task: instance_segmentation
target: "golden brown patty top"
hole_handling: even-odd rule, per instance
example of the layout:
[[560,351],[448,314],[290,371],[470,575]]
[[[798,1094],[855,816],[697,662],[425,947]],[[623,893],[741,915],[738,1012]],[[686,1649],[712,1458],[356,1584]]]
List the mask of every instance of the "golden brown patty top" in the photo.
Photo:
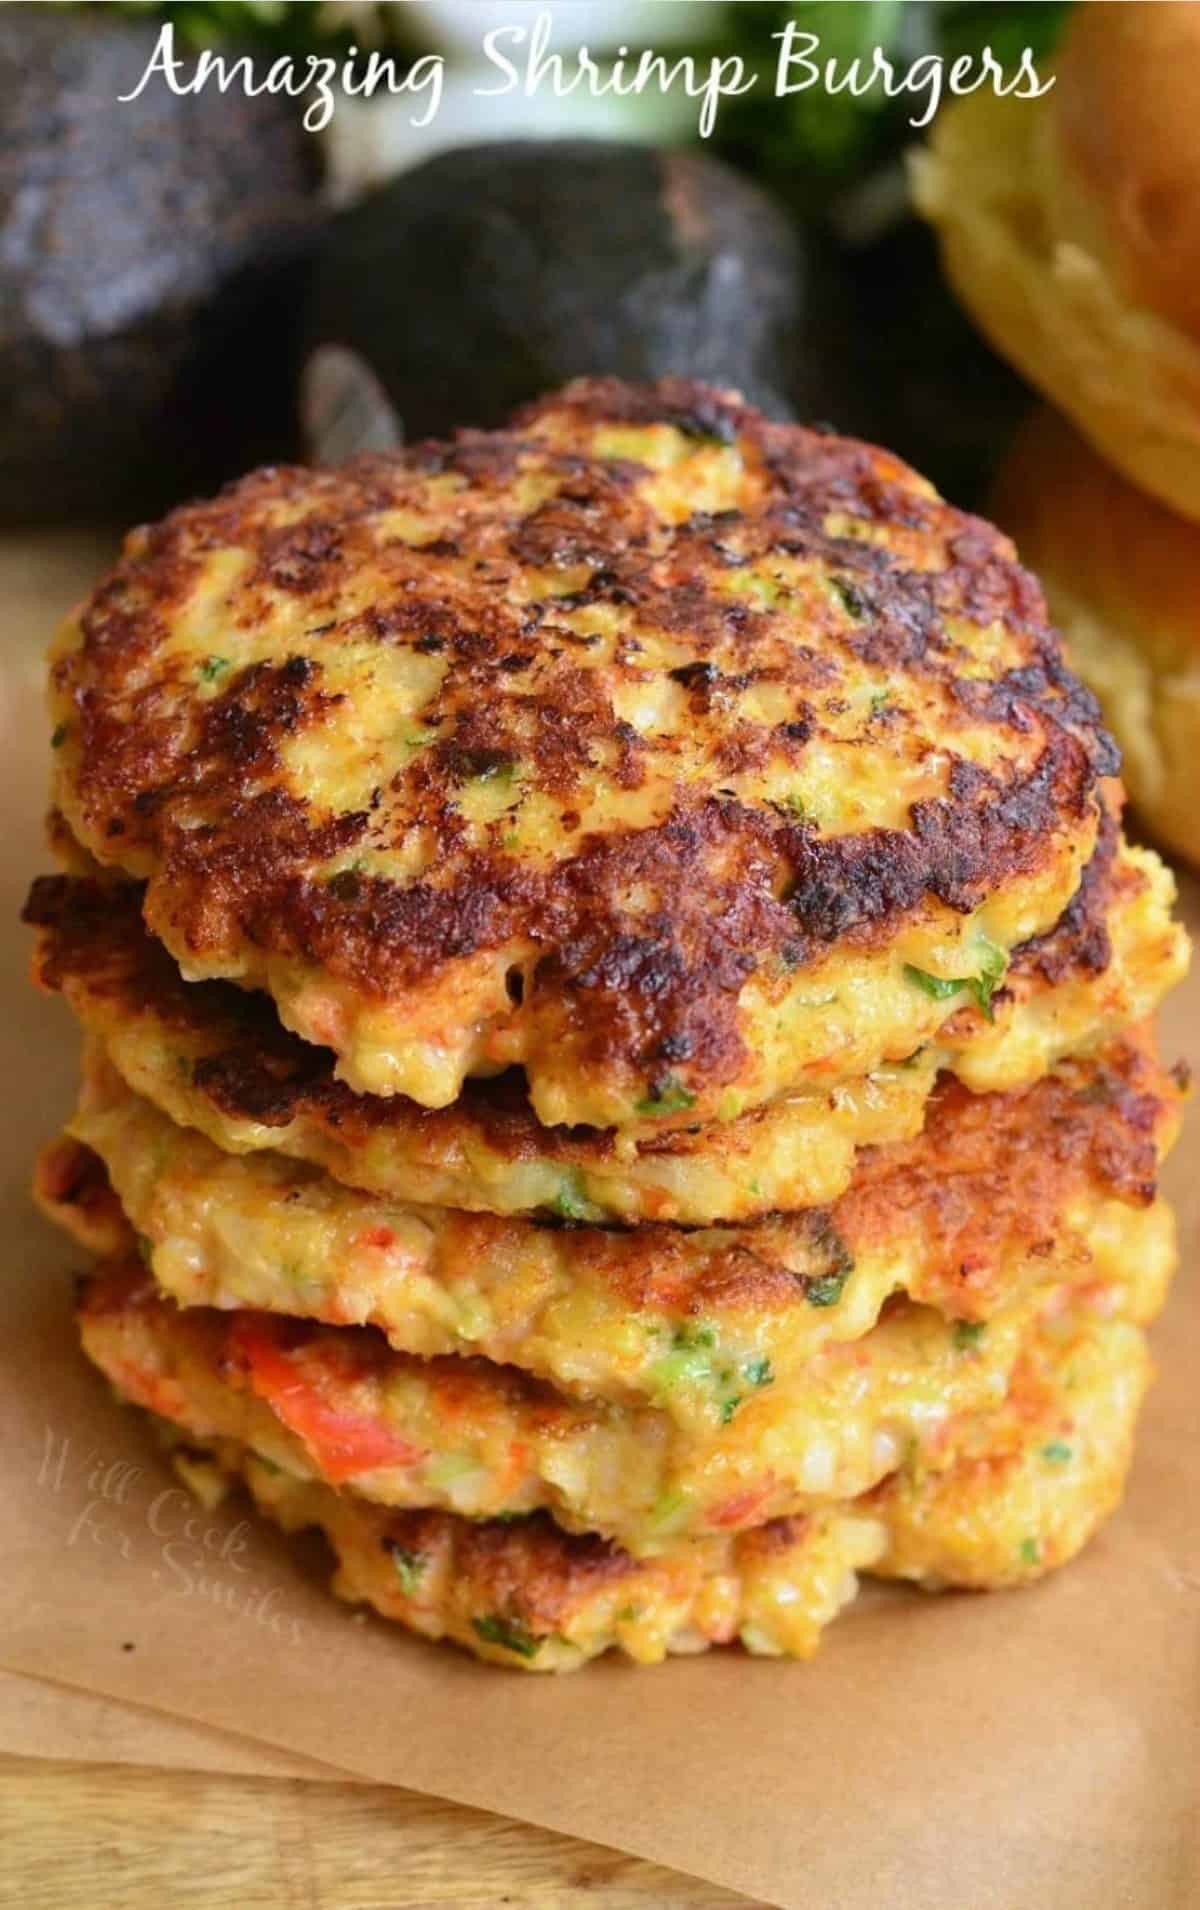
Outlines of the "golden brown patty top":
[[1038,590],[999,532],[954,510],[890,454],[821,432],[768,422],[730,395],[673,379],[648,388],[585,381],[521,413],[511,427],[325,470],[267,469],[128,538],[119,564],[62,633],[53,674],[58,801],[86,849],[147,881],[146,918],[191,977],[224,976],[268,989],[297,1033],[332,1048],[350,1085],[444,1106],[467,1073],[523,1064],[543,1121],[727,1117],[813,1077],[846,1076],[910,1051],[956,1004],[910,978],[993,977],[1010,947],[1048,927],[1067,903],[1096,833],[1095,779],[1115,766],[1091,698],[1065,669]]

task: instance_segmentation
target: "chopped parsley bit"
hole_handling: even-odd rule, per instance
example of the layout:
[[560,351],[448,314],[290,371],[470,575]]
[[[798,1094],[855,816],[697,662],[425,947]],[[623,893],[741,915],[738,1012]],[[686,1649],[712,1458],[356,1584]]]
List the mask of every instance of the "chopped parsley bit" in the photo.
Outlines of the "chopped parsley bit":
[[890,702],[890,694],[886,689],[872,694],[870,701],[870,718],[879,717],[888,707]]
[[983,956],[979,975],[970,985],[981,1011],[989,1022],[993,1020],[992,996],[1007,969],[1008,959],[1006,951],[986,937],[981,937]]
[[620,1609],[616,1615],[616,1622],[620,1624],[636,1623],[642,1615],[642,1608],[636,1604],[630,1604]]
[[528,1659],[534,1658],[546,1639],[535,1635],[523,1621],[514,1617],[505,1617],[499,1614],[489,1614],[472,1620],[473,1629],[480,1639]]
[[[776,1377],[770,1368],[770,1360],[747,1360],[740,1372],[752,1387],[770,1387]],[[741,1404],[741,1392],[731,1392],[720,1403],[720,1423],[726,1428]],[[727,1385],[734,1376],[727,1367],[717,1375],[719,1385]]]
[[429,1562],[426,1554],[393,1544],[390,1548],[393,1563],[400,1581],[401,1589],[405,1597],[414,1597]]
[[992,997],[1006,970],[1008,958],[1005,951],[985,937],[981,937],[983,951],[980,971],[977,975],[952,978],[938,977],[912,964],[904,964],[904,976],[935,1000],[946,1000],[965,989],[973,995],[980,1010],[988,1021],[994,1020]]
[[966,1351],[978,1345],[986,1330],[986,1322],[959,1320],[954,1323],[953,1334],[953,1341],[956,1351]]
[[660,1495],[651,1510],[649,1520],[651,1530],[658,1532],[668,1531],[678,1522],[680,1513],[686,1511],[687,1501],[684,1494],[678,1490],[671,1490]]
[[218,655],[211,655],[199,667],[199,674],[205,682],[212,682],[225,670],[229,667],[229,659]]
[[808,1278],[805,1282],[805,1297],[810,1305],[823,1308],[837,1304],[842,1296],[852,1265],[846,1265],[826,1274]]
[[944,978],[936,976],[912,964],[906,963],[903,968],[906,979],[918,986],[934,1000],[947,1000],[969,985],[965,978]]
[[831,586],[849,617],[857,621],[865,617],[869,607],[862,593],[856,585],[845,578],[835,576],[830,579]]
[[710,1326],[682,1326],[675,1330],[671,1339],[671,1350],[653,1364],[651,1375],[661,1396],[669,1394],[676,1386],[701,1383],[722,1386],[732,1377],[730,1369],[714,1371],[712,1354],[716,1344],[716,1334]]
[[54,730],[51,737],[50,745],[53,750],[59,749],[66,740],[68,733],[68,725],[61,722]]
[[1073,1455],[1073,1450],[1071,1446],[1063,1441],[1055,1440],[1047,1444],[1041,1449],[1042,1457],[1049,1463],[1058,1465],[1065,1464],[1070,1461]]
[[1021,1560],[1025,1563],[1032,1565],[1041,1562],[1041,1548],[1039,1540],[1035,1537],[1028,1537],[1022,1540],[1019,1550]]
[[798,820],[802,821],[808,819],[808,810],[804,799],[799,793],[793,792],[786,797],[787,806]]
[[854,1259],[846,1243],[826,1216],[818,1219],[812,1242],[815,1251],[823,1256],[825,1269],[823,1273],[803,1276],[802,1283],[808,1304],[820,1307],[833,1306],[840,1300],[848,1277],[854,1267]]
[[669,1075],[660,1082],[652,1085],[650,1093],[636,1104],[635,1111],[642,1115],[659,1115],[683,1111],[691,1107],[695,1101],[696,1096],[674,1077]]
[[581,1221],[587,1219],[590,1210],[576,1183],[570,1179],[563,1179],[551,1204],[552,1210],[561,1218],[568,1221]]
[[149,1236],[139,1233],[136,1237],[136,1241],[138,1252],[144,1264],[148,1267],[152,1265],[153,1243]]

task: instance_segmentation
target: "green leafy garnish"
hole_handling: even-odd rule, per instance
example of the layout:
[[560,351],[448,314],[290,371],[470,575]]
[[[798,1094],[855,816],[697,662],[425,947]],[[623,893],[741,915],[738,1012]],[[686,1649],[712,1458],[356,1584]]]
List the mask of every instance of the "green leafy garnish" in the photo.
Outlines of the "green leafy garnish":
[[60,723],[53,731],[50,741],[50,745],[53,750],[59,749],[65,741],[68,734],[68,726],[64,723]]
[[1070,1461],[1073,1455],[1073,1450],[1071,1446],[1063,1441],[1056,1440],[1048,1443],[1041,1449],[1042,1457],[1049,1463],[1058,1465],[1065,1464]]
[[654,1084],[649,1095],[636,1104],[636,1113],[651,1116],[684,1111],[694,1105],[696,1096],[673,1076],[667,1076],[661,1082]]
[[229,667],[229,659],[218,655],[211,655],[199,667],[199,674],[205,682],[212,682],[225,670]]
[[772,1384],[774,1377],[770,1360],[765,1357],[748,1361],[743,1369],[746,1378],[751,1385],[758,1389]]
[[1035,1537],[1027,1537],[1020,1543],[1019,1554],[1022,1561],[1027,1564],[1038,1564],[1041,1560],[1041,1549],[1039,1540]]
[[473,1629],[482,1641],[495,1645],[527,1659],[534,1658],[546,1639],[535,1635],[523,1621],[514,1617],[505,1617],[499,1614],[490,1614],[472,1620]]
[[144,1264],[148,1267],[152,1266],[153,1242],[150,1237],[142,1233],[137,1233],[136,1240],[138,1252]]
[[956,1350],[965,1351],[975,1347],[981,1340],[986,1330],[986,1322],[959,1320],[954,1323],[953,1334],[953,1342]]
[[888,708],[890,701],[890,692],[882,690],[873,693],[870,699],[870,714],[872,718],[879,716]]
[[426,1554],[395,1545],[390,1548],[393,1565],[399,1578],[403,1594],[410,1598],[414,1596],[429,1562]]

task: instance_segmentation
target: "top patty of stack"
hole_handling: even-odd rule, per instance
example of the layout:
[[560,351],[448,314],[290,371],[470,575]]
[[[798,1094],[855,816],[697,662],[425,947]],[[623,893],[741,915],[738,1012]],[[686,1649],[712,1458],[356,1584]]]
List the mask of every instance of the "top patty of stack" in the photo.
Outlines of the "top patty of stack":
[[120,563],[61,634],[54,671],[58,802],[78,839],[100,860],[145,881],[144,917],[190,979],[224,977],[271,993],[287,1026],[336,1052],[338,1073],[352,1089],[447,1106],[469,1074],[522,1065],[540,1122],[609,1125],[726,1121],[787,1091],[846,1080],[913,1053],[973,994],[985,1006],[1013,948],[1049,929],[1068,904],[1097,840],[1100,780],[1116,763],[1092,700],[1065,668],[1038,589],[999,532],[952,509],[894,456],[814,430],[769,423],[735,398],[683,380],[648,387],[583,381],[521,413],[511,428],[322,471],[269,469],[128,538]]

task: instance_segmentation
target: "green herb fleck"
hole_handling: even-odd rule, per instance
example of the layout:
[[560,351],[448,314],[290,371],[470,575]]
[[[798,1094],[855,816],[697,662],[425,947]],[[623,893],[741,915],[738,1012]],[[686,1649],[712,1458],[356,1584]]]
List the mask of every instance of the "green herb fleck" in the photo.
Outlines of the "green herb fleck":
[[828,1274],[808,1279],[805,1284],[805,1297],[809,1304],[822,1308],[837,1304],[841,1297],[851,1268],[847,1267]]
[[989,1022],[994,1020],[992,997],[1007,968],[1008,958],[1006,951],[983,935],[980,939],[982,948],[982,961],[979,975],[969,983],[981,1011]]
[[713,1329],[681,1327],[672,1335],[671,1350],[654,1364],[651,1375],[660,1394],[670,1393],[677,1385],[712,1381],[713,1376],[711,1354],[716,1341]]
[[534,1658],[546,1639],[534,1635],[527,1625],[519,1619],[498,1614],[489,1614],[472,1620],[473,1629],[482,1641],[495,1645],[527,1659]]
[[1049,1463],[1059,1465],[1068,1463],[1074,1454],[1071,1446],[1063,1441],[1055,1440],[1047,1444],[1041,1449],[1043,1458]]
[[1006,970],[1008,958],[1005,951],[985,936],[980,936],[981,964],[978,975],[946,978],[936,976],[912,964],[904,964],[904,976],[935,1000],[946,1000],[963,990],[969,990],[987,1021],[994,1020],[992,997]]
[[696,1096],[673,1076],[668,1075],[661,1081],[652,1085],[650,1094],[636,1104],[636,1112],[641,1115],[654,1116],[684,1111],[694,1104]]
[[759,1358],[747,1362],[743,1369],[746,1378],[751,1385],[757,1388],[765,1387],[773,1383],[774,1377],[770,1360],[766,1358]]
[[656,1533],[668,1532],[680,1524],[680,1513],[686,1513],[688,1503],[684,1494],[677,1489],[661,1494],[652,1508],[649,1517],[649,1528]]
[[947,1000],[968,986],[968,982],[963,978],[944,978],[936,976],[912,964],[905,963],[904,968],[905,977],[935,1000]]
[[426,1554],[393,1544],[391,1551],[392,1561],[400,1581],[401,1589],[405,1597],[411,1598],[415,1595],[429,1562]]
[[59,749],[65,741],[69,732],[67,724],[61,722],[54,730],[51,737],[50,745],[53,750]]
[[218,655],[210,655],[199,667],[199,674],[205,682],[212,682],[225,670],[229,667],[229,659]]
[[847,1280],[854,1267],[854,1259],[843,1239],[827,1219],[820,1224],[814,1238],[814,1247],[826,1256],[826,1270],[820,1274],[805,1276],[804,1281],[805,1296],[809,1304],[820,1307],[833,1306],[840,1300]]
[[890,705],[890,693],[885,689],[872,694],[870,701],[870,717],[875,718],[881,715]]
[[966,1351],[978,1345],[986,1330],[986,1322],[959,1320],[954,1323],[953,1334],[953,1341],[956,1351]]
[[797,819],[802,821],[808,819],[808,810],[804,797],[796,792],[792,792],[785,798],[787,807]]
[[137,1249],[144,1264],[148,1267],[152,1266],[153,1242],[149,1236],[139,1233],[136,1237]]
[[719,1420],[722,1425],[727,1425],[732,1421],[741,1403],[741,1395],[734,1395],[726,1398],[720,1402],[719,1413]]
[[1020,1558],[1024,1563],[1032,1565],[1041,1562],[1041,1548],[1039,1540],[1035,1537],[1026,1537],[1021,1543],[1019,1550]]
[[552,1210],[561,1218],[568,1221],[582,1221],[588,1218],[590,1209],[579,1187],[577,1180],[572,1177],[562,1180],[551,1204]]
[[865,617],[869,607],[861,591],[854,583],[842,577],[834,576],[829,582],[847,614],[856,622]]

